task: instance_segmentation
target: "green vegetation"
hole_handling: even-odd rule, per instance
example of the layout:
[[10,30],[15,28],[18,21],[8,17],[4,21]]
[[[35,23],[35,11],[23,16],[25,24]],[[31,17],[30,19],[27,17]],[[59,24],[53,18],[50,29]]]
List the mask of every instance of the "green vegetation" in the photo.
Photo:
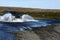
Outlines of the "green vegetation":
[[[29,13],[30,12],[26,13],[34,17],[43,18],[56,18],[60,19],[60,13],[48,12],[50,13],[44,12],[43,12],[35,13],[37,12],[33,13],[35,12]],[[23,12],[19,14],[25,14]]]
[[[35,12],[29,13],[31,12],[26,13],[22,12],[18,12],[20,15],[21,16],[24,14],[28,14],[36,18],[53,18],[60,19],[60,13],[48,12],[49,13],[45,12]],[[2,14],[1,12],[0,15]]]

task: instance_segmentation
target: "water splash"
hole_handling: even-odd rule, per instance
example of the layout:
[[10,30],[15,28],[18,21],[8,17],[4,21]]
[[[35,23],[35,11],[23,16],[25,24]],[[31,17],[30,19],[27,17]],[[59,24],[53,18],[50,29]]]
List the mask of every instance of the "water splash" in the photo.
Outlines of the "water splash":
[[23,15],[21,16],[23,17],[21,17],[23,21],[37,21],[39,20],[35,20],[32,16],[25,14]]
[[36,20],[32,17],[29,15],[25,14],[20,17],[22,18],[17,18],[19,19],[15,18],[16,17],[11,14],[12,13],[7,13],[5,14],[4,15],[0,17],[0,21],[11,22],[21,22],[32,21],[39,21],[37,20]]
[[11,22],[14,18],[14,17],[11,13],[8,13],[4,14],[4,15],[0,17],[0,21],[2,21]]
[[37,21],[39,20],[35,20],[32,16],[25,14],[24,13],[21,17],[21,18],[13,20],[13,22],[24,22],[33,21]]
[[[28,26],[24,26],[27,25],[22,22],[28,22],[33,21],[34,21],[34,22],[38,20],[36,20],[32,17],[30,15],[24,14],[20,17],[22,18],[18,18],[18,19],[14,17],[11,13],[8,13],[4,14],[4,15],[0,17],[1,20],[0,21],[7,22],[13,22],[11,23],[16,22],[21,22],[23,23],[23,25],[19,25],[20,27],[19,26],[20,31],[24,31],[26,29],[32,29]],[[9,29],[10,30],[7,29],[7,31],[14,31],[16,30],[14,28],[10,26],[10,23],[9,25],[11,29],[13,29],[15,30],[11,30]],[[8,23],[6,26],[7,27]],[[14,25],[14,24],[13,23],[13,25]],[[18,25],[17,24],[17,26],[18,26]],[[17,28],[16,29],[17,31]]]

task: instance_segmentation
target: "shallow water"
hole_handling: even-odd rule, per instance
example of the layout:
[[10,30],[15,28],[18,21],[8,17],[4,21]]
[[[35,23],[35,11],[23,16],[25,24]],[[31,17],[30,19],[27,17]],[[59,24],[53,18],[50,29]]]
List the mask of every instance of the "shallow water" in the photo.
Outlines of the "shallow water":
[[[0,22],[0,40],[13,40],[15,36],[12,34],[7,33],[9,32],[16,32],[16,30],[20,31],[24,31],[26,29],[32,30],[33,27],[44,27],[55,24],[60,23],[60,20],[58,19],[39,19],[39,21],[38,22],[34,22],[30,21],[32,22],[28,22],[16,23],[8,23]],[[14,25],[13,26],[13,24],[14,24]]]

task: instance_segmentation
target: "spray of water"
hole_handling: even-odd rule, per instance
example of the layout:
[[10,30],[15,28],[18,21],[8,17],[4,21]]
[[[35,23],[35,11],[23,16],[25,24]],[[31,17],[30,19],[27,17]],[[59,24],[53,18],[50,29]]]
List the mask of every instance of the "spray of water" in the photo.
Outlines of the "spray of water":
[[11,22],[14,18],[14,17],[11,13],[8,13],[4,14],[4,15],[0,17],[0,21],[2,21]]
[[11,22],[21,22],[32,21],[38,21],[36,20],[32,17],[29,15],[25,14],[20,17],[22,18],[17,18],[19,19],[15,18],[16,17],[11,14],[11,13],[8,13],[4,14],[4,15],[0,17],[0,21]]
[[22,16],[22,20],[25,21],[39,21],[37,20],[36,20],[32,17],[29,15],[25,14],[23,15]]
[[39,21],[37,20],[36,20],[32,17],[29,15],[25,14],[21,16],[21,18],[13,20],[13,22],[22,22],[33,21]]

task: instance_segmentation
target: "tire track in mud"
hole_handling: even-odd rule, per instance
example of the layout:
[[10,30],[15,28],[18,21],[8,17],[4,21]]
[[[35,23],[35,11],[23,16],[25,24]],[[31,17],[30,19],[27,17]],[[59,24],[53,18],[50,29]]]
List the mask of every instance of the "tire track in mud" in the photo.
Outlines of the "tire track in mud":
[[60,26],[56,26],[56,25],[51,27],[40,28],[39,31],[37,28],[37,32],[35,29],[35,33],[39,36],[41,40],[60,40],[60,32],[58,32],[58,30],[56,32],[55,28],[56,27],[56,29],[59,29],[57,27],[59,27],[60,29]]
[[47,31],[42,31],[41,30],[40,35],[41,40],[59,40],[60,39],[60,35],[58,33],[54,32],[50,33]]
[[39,35],[37,35],[32,31],[26,31],[18,33],[15,40],[40,40],[38,36]]

